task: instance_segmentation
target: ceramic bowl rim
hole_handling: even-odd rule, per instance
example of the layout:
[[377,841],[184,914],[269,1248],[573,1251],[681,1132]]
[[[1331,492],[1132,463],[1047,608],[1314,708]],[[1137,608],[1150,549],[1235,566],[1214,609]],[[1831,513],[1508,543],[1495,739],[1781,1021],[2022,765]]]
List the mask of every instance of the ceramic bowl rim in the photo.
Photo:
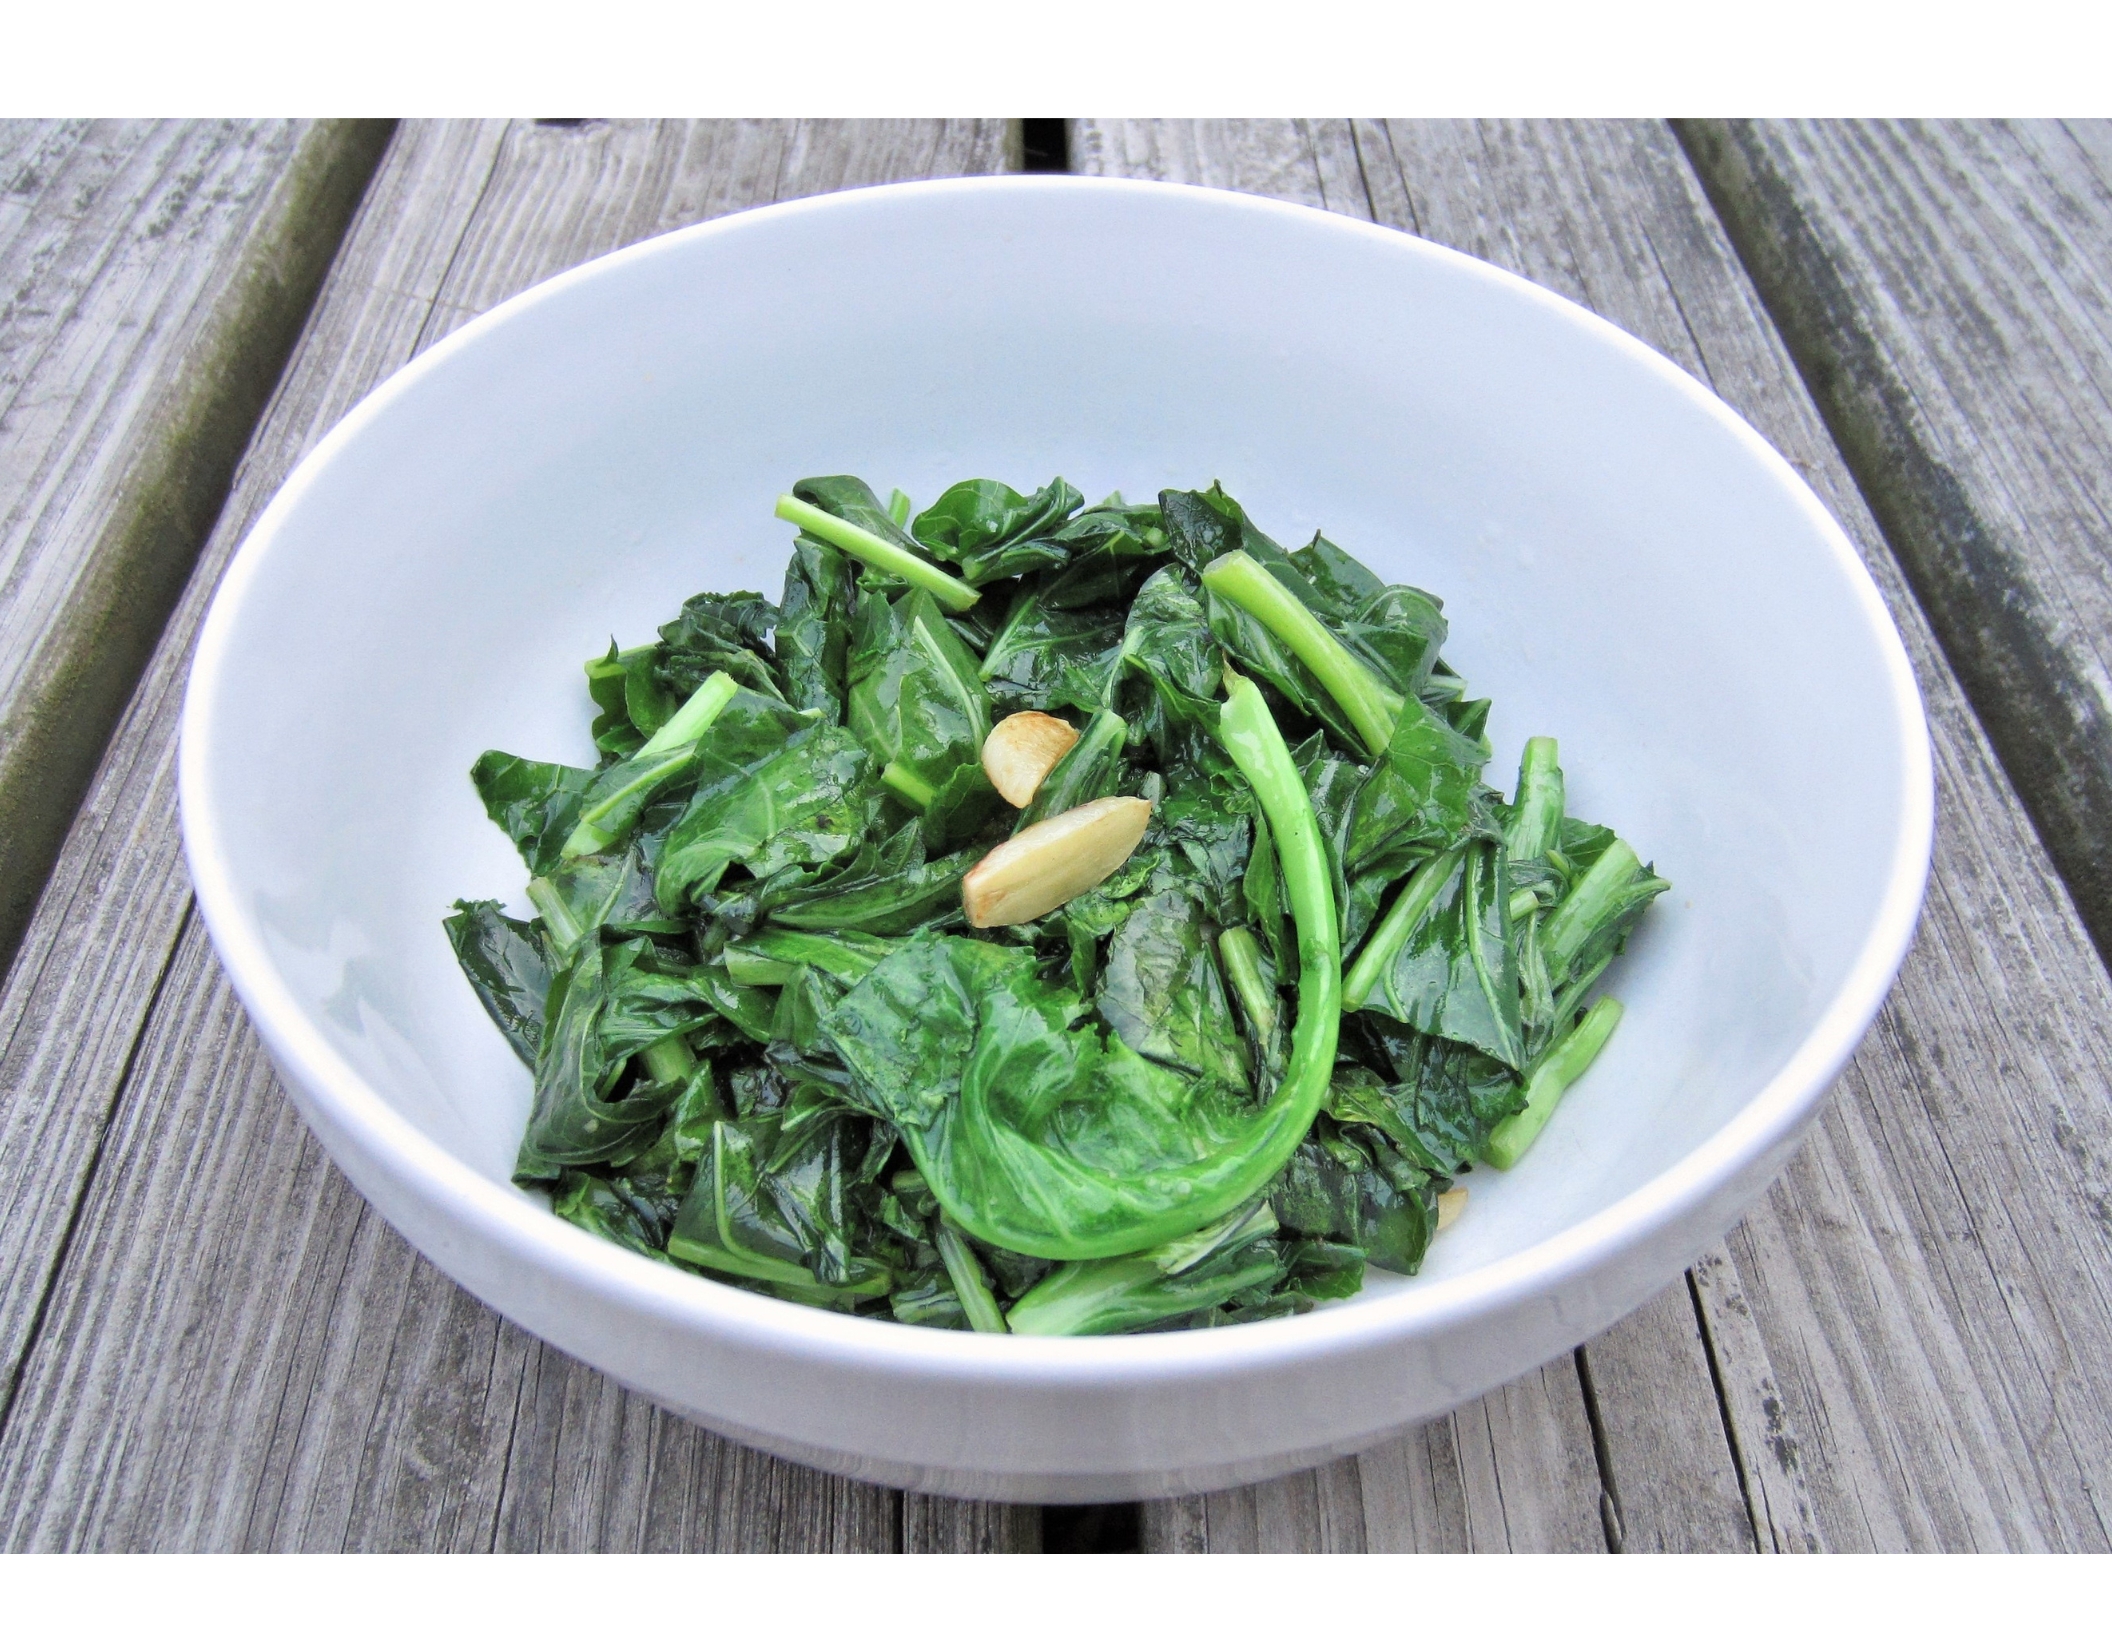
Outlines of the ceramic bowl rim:
[[[582,264],[515,295],[442,340],[379,384],[299,461],[230,561],[202,628],[184,697],[178,761],[182,837],[200,908],[233,985],[272,1053],[340,1133],[453,1225],[497,1244],[507,1256],[593,1298],[614,1298],[639,1314],[759,1349],[931,1379],[972,1378],[986,1384],[1102,1389],[1274,1369],[1331,1352],[1430,1339],[1603,1268],[1694,1210],[1802,1128],[1876,1014],[1913,936],[1930,863],[1934,810],[1933,767],[1924,707],[1902,639],[1870,574],[1843,529],[1782,455],[1720,398],[1652,348],[1583,307],[1496,266],[1384,226],[1253,195],[1128,179],[1010,175],[897,183],[773,204],[660,235]],[[244,901],[213,796],[217,696],[238,644],[250,589],[309,490],[344,449],[426,377],[537,305],[633,264],[813,214],[888,211],[896,199],[1059,190],[1162,194],[1173,208],[1217,208],[1383,243],[1394,253],[1429,259],[1547,309],[1638,364],[1723,427],[1778,482],[1824,542],[1878,652],[1900,748],[1899,820],[1880,902],[1845,979],[1789,1059],[1729,1122],[1670,1168],[1603,1209],[1535,1244],[1444,1280],[1276,1321],[1197,1331],[1066,1340],[936,1330],[805,1308],[651,1262],[553,1216],[511,1185],[479,1174],[392,1108],[303,1013]]]

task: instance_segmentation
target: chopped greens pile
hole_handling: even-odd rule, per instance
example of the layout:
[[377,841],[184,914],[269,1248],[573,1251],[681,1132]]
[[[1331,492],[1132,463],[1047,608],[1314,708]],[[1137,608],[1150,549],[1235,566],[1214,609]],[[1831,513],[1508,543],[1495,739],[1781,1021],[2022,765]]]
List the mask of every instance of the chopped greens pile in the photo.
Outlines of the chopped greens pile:
[[1510,1167],[1609,1037],[1621,1007],[1588,995],[1663,882],[1611,831],[1569,817],[1553,740],[1531,741],[1510,803],[1483,782],[1488,711],[1438,655],[1448,629],[1435,596],[1380,580],[1324,537],[1286,553],[1219,488],[1089,506],[1061,479],[1028,496],[992,480],[958,483],[918,516],[849,476],[803,480],[777,507],[797,532],[779,605],[751,592],[693,596],[653,642],[587,662],[599,763],[591,770],[484,753],[472,780],[530,870],[528,923],[491,901],[461,902],[445,924],[465,974],[535,1080],[516,1179],[547,1190],[560,1217],[640,1253],[756,1291],[858,1315],[989,1332],[1096,1334],[1229,1324],[1301,1311],[1359,1289],[1367,1265],[1414,1274],[1474,1162]]

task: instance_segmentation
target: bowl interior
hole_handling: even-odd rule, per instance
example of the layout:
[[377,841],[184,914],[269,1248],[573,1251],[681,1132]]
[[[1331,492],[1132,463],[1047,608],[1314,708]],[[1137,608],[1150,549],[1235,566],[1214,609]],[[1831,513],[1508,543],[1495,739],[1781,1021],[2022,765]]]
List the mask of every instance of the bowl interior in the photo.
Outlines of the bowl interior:
[[1457,255],[1319,214],[1185,189],[1006,182],[883,189],[770,211],[664,239],[544,287],[451,341],[369,401],[287,488],[239,569],[211,682],[191,697],[193,803],[207,807],[235,897],[304,1023],[418,1129],[495,1185],[506,1184],[529,1084],[455,968],[439,922],[456,896],[523,902],[521,865],[480,809],[465,773],[483,748],[591,763],[581,662],[615,640],[636,644],[697,589],[778,590],[791,530],[771,518],[772,499],[798,476],[848,470],[926,501],[956,478],[991,475],[1028,489],[1060,473],[1091,496],[1223,483],[1287,547],[1321,529],[1381,574],[1440,594],[1454,630],[1446,655],[1494,705],[1492,779],[1507,787],[1528,734],[1560,738],[1572,813],[1612,824],[1673,882],[1611,980],[1629,1016],[1598,1065],[1515,1172],[1475,1175],[1466,1219],[1436,1245],[1420,1282],[1374,1286],[1366,1297],[1400,1297],[1553,1236],[1665,1172],[1744,1108],[1815,1028],[1869,939],[1896,871],[1913,769],[1889,633],[1835,529],[1782,463],[1668,365],[1557,299]]

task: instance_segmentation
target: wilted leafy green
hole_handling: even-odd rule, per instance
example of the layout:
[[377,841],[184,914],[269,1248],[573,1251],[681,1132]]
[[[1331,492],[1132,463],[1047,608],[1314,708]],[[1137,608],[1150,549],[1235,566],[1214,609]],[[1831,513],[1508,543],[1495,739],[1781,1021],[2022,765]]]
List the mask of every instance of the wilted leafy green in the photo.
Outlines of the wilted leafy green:
[[[472,768],[476,793],[528,865],[529,920],[492,901],[458,902],[444,925],[467,979],[534,1081],[516,1173],[578,1227],[670,1266],[816,1307],[976,1333],[1094,1334],[1219,1325],[1284,1316],[1358,1291],[1367,1268],[1415,1273],[1437,1229],[1439,1197],[1473,1164],[1516,1162],[1613,1030],[1621,1007],[1592,990],[1664,883],[1614,833],[1569,815],[1553,742],[1533,740],[1510,805],[1485,783],[1487,706],[1441,658],[1447,623],[1436,597],[1379,578],[1324,536],[1286,552],[1217,486],[1089,506],[1061,479],[1028,494],[987,479],[954,484],[920,513],[847,475],[800,481],[777,511],[797,525],[779,606],[750,591],[693,595],[654,640],[587,661],[595,766],[581,769],[488,752]],[[1113,793],[1148,799],[1154,814],[1137,851],[1098,885],[1028,924],[974,931],[961,915],[962,880],[1005,835]],[[1063,714],[1082,733],[1020,813],[1003,805],[979,765],[992,720],[1023,707]]]
[[927,808],[956,772],[974,767],[991,723],[990,700],[974,657],[928,591],[916,588],[892,600],[880,594],[867,594],[860,606],[848,660],[848,725],[873,758],[888,786],[920,810]]

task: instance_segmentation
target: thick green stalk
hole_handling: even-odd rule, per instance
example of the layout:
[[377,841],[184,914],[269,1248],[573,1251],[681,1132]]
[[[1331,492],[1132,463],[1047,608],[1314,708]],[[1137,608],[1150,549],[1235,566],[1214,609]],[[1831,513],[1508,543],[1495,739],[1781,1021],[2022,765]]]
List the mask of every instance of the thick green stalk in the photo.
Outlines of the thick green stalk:
[[1221,932],[1218,945],[1222,963],[1254,1033],[1265,1044],[1275,1029],[1278,1020],[1273,990],[1261,971],[1259,944],[1250,930],[1236,926]]
[[1535,860],[1556,844],[1565,810],[1564,777],[1559,765],[1557,740],[1549,737],[1530,738],[1523,753],[1506,850],[1509,861]]
[[1358,658],[1294,595],[1246,551],[1231,551],[1212,560],[1202,571],[1203,585],[1256,618],[1299,658],[1343,709],[1373,755],[1385,752],[1404,701]]
[[1413,931],[1460,866],[1465,851],[1458,848],[1425,861],[1402,890],[1368,939],[1343,981],[1342,1001],[1345,1011],[1361,1008],[1388,967],[1398,956]]
[[682,1036],[673,1036],[664,1039],[641,1052],[640,1058],[656,1082],[663,1084],[686,1082],[697,1066],[696,1055]]
[[1560,986],[1574,957],[1609,910],[1613,908],[1641,865],[1635,852],[1625,840],[1615,839],[1542,923],[1541,936],[1550,979]]
[[980,593],[935,564],[894,543],[791,495],[783,495],[777,500],[774,514],[859,560],[930,591],[949,611],[964,612],[980,601]]
[[949,1224],[942,1219],[936,1228],[936,1243],[950,1281],[973,1330],[989,1333],[1004,1333],[1009,1328],[990,1290],[981,1265],[965,1239]]
[[739,689],[737,683],[723,671],[714,671],[640,749],[637,758],[662,753],[693,744],[700,739]]
[[584,928],[552,880],[544,877],[530,879],[526,892],[532,905],[536,907],[552,940],[560,952],[567,950],[581,938]]
[[605,850],[626,836],[649,797],[689,764],[694,746],[740,688],[724,671],[714,671],[626,764],[616,767],[615,785],[595,804],[583,810],[561,853],[566,860]]
[[1498,1169],[1510,1169],[1539,1135],[1565,1092],[1590,1066],[1615,1029],[1624,1012],[1621,1003],[1610,997],[1602,997],[1589,1009],[1575,1029],[1533,1067],[1527,1079],[1528,1091],[1525,1107],[1493,1128],[1483,1152],[1483,1159]]

